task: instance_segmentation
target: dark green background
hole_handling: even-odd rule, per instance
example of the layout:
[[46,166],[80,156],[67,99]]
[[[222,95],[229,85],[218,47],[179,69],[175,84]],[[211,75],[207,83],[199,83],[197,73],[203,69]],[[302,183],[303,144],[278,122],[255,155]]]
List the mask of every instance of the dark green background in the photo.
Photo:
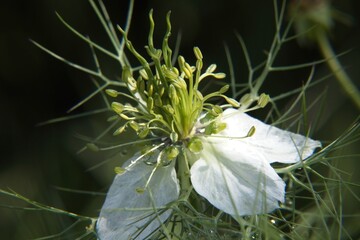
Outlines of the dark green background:
[[[66,115],[66,111],[94,89],[89,77],[52,58],[30,43],[30,38],[42,44],[48,48],[73,61],[89,67],[94,67],[89,48],[66,29],[56,17],[55,10],[78,30],[105,46],[110,45],[90,6],[86,0],[50,0],[36,1],[1,1],[0,7],[0,188],[9,188],[29,198],[49,205],[90,216],[96,216],[103,198],[89,195],[59,191],[55,187],[61,187],[98,192],[106,192],[114,173],[100,168],[96,171],[87,171],[88,167],[109,157],[113,157],[115,153],[104,154],[88,153],[77,155],[76,151],[85,143],[77,137],[79,134],[91,137],[96,136],[106,125],[106,116],[101,116],[39,127],[35,124],[54,118]],[[235,30],[241,34],[246,43],[254,63],[258,63],[264,59],[264,51],[268,49],[275,30],[272,1],[244,1],[196,0],[174,1],[155,0],[151,1],[136,1],[133,22],[129,37],[140,50],[146,43],[148,24],[147,13],[153,7],[156,26],[156,35],[159,45],[164,29],[164,19],[167,11],[172,9],[173,41],[178,31],[182,32],[181,54],[193,61],[192,46],[199,46],[203,52],[205,64],[217,63],[220,71],[229,73],[224,48],[224,41],[229,45],[234,61],[237,81],[244,83],[247,76],[247,71],[241,49],[234,35]],[[44,212],[29,212],[11,209],[0,209],[0,239],[29,239],[58,233],[71,223],[70,219]],[[358,112],[344,96],[334,79],[330,79],[318,87],[310,91],[308,97],[310,102],[324,90],[328,88],[328,95],[324,103],[325,107],[322,124],[314,132],[314,137],[325,141],[334,139],[356,119]],[[334,0],[334,6],[353,17],[353,26],[346,26],[336,23],[333,36],[333,45],[337,52],[353,49],[341,58],[351,77],[359,84],[360,72],[359,30],[360,2],[355,0]],[[264,88],[271,96],[302,85],[309,73],[309,69],[299,71],[287,72],[271,76]],[[316,49],[302,49],[294,42],[285,46],[277,61],[277,65],[287,65],[311,61],[322,58]],[[114,22],[123,26],[127,8],[127,1],[104,1]],[[105,63],[104,69],[115,78],[121,72],[113,62]],[[26,206],[25,204],[7,197],[0,196],[0,205]],[[101,106],[98,98],[75,112],[78,113]],[[327,66],[318,65],[316,77],[328,74]],[[343,168],[351,172],[359,166],[347,161]],[[125,158],[120,155],[116,155],[118,162]],[[124,154],[131,155],[131,149],[127,150]],[[359,212],[355,205],[352,211]]]

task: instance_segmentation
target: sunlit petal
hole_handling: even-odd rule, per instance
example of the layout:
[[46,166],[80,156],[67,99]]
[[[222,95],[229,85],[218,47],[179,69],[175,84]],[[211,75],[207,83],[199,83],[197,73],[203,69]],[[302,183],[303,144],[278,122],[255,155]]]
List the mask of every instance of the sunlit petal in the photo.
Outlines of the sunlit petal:
[[[246,114],[234,109],[226,109],[220,121],[226,124],[226,128],[218,134],[205,137],[202,138],[203,145],[203,149],[200,154],[200,158],[195,162],[191,168],[191,178],[194,189],[216,207],[225,212],[235,216],[249,215],[267,213],[272,211],[278,207],[278,203],[284,201],[285,191],[285,184],[282,179],[278,176],[270,164],[271,162],[293,163],[310,156],[316,148],[321,146],[320,142],[310,139],[299,134],[295,134],[266,124]],[[255,133],[249,134],[250,129],[255,127]]]
[[195,162],[191,168],[191,178],[194,189],[216,207],[221,210],[234,216],[250,215],[270,212],[277,208],[279,201],[284,201],[284,196],[285,184],[270,165],[261,154],[254,152],[250,154],[244,149],[239,149],[235,143],[238,141],[229,141],[227,140],[211,142],[204,140],[203,144],[204,148],[201,154],[200,159]]
[[246,136],[251,127],[255,127],[255,134],[238,142],[239,145],[244,148],[254,148],[261,152],[268,162],[294,163],[300,160],[308,157],[313,153],[315,148],[321,147],[321,143],[299,134],[292,133],[264,123],[244,113],[242,113],[234,109],[226,109],[223,114],[223,122],[227,123],[227,128],[220,133],[221,136],[233,137]]

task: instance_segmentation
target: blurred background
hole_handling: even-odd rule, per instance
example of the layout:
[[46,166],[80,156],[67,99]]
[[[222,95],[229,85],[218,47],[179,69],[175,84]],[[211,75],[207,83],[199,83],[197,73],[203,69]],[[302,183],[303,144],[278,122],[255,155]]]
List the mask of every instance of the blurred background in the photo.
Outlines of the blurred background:
[[[29,39],[36,41],[67,59],[90,68],[94,68],[91,52],[88,46],[71,33],[56,16],[55,11],[76,29],[101,45],[111,49],[111,45],[87,0],[50,0],[45,1],[35,0],[31,1],[1,1],[0,6],[0,112],[0,188],[14,191],[32,200],[83,215],[96,217],[104,197],[96,192],[105,193],[114,175],[111,164],[106,164],[92,171],[91,167],[109,158],[125,158],[132,153],[131,149],[119,153],[103,154],[88,152],[76,154],[87,142],[84,137],[94,138],[106,128],[106,114],[41,126],[36,125],[42,122],[67,115],[66,111],[96,89],[89,76],[68,66],[45,53],[31,43]],[[194,60],[192,46],[199,46],[203,53],[205,67],[216,62],[220,72],[230,73],[224,48],[225,43],[230,47],[235,70],[235,76],[238,83],[246,83],[247,69],[240,45],[235,36],[235,30],[243,37],[254,65],[265,59],[265,53],[269,48],[275,31],[273,1],[257,1],[236,0],[228,1],[212,0],[151,0],[146,1],[135,1],[134,15],[129,37],[141,52],[147,40],[148,24],[148,11],[153,7],[156,26],[155,39],[159,46],[164,33],[166,12],[170,10],[173,28],[172,44],[175,45],[176,33],[181,32],[180,52],[187,59]],[[2,239],[32,239],[59,233],[73,223],[73,219],[46,212],[20,210],[29,204],[0,194],[0,231]],[[349,127],[360,113],[344,94],[333,78],[330,78],[308,92],[309,103],[326,90],[327,95],[313,112],[322,114],[321,120],[313,131],[314,138],[329,141],[333,140]],[[360,73],[359,67],[360,59],[360,2],[355,0],[333,0],[333,7],[351,16],[353,21],[350,27],[336,22],[331,39],[336,53],[352,50],[340,58],[352,79],[359,85]],[[303,85],[311,71],[307,69],[283,72],[270,76],[263,89],[272,96]],[[295,41],[285,44],[274,65],[282,66],[318,60],[321,56],[316,48],[302,48]],[[114,23],[124,26],[128,6],[126,1],[106,1],[105,4]],[[359,183],[358,164],[355,159],[342,160],[341,168],[353,175],[351,181]],[[118,78],[121,72],[118,65],[101,56],[104,70],[114,79]],[[102,98],[95,98],[73,112],[76,114],[103,107]],[[316,67],[315,80],[330,73],[327,66],[323,64]],[[356,204],[345,207],[347,211],[359,213],[359,208]],[[280,103],[280,108],[285,108],[287,103]],[[75,190],[87,191],[94,194],[82,193]],[[15,205],[20,209],[6,208]],[[85,226],[80,225],[79,232]],[[112,142],[121,141],[113,138]],[[63,239],[73,239],[68,236]]]

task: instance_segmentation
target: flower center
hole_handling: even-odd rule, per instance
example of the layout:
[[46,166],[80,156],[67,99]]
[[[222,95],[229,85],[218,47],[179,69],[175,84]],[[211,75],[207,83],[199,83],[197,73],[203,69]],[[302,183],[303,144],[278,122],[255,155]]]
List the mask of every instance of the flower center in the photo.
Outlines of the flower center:
[[194,47],[194,53],[196,57],[196,64],[192,67],[181,55],[177,59],[178,67],[173,66],[172,51],[168,44],[168,40],[171,34],[170,14],[167,15],[167,30],[163,39],[162,48],[157,50],[154,46],[153,41],[154,23],[151,10],[149,15],[150,21],[150,30],[146,49],[151,61],[149,62],[137,52],[124,31],[120,29],[123,35],[128,50],[137,58],[141,65],[141,68],[134,77],[134,71],[129,67],[123,67],[122,78],[131,94],[129,95],[110,89],[106,91],[110,96],[115,97],[119,95],[124,95],[136,102],[136,106],[114,102],[112,104],[112,108],[120,117],[126,121],[124,125],[119,128],[115,131],[115,135],[122,133],[129,126],[137,133],[140,138],[145,138],[150,134],[154,136],[170,138],[172,142],[175,142],[191,138],[193,134],[195,125],[203,112],[212,113],[222,111],[220,108],[206,102],[209,98],[216,97],[222,97],[230,103],[239,104],[234,100],[223,95],[229,87],[226,85],[219,90],[205,96],[198,90],[200,82],[206,77],[210,76],[220,79],[225,77],[225,73],[214,73],[216,66],[215,64],[210,65],[204,73],[200,73],[203,67],[202,54],[199,48]]

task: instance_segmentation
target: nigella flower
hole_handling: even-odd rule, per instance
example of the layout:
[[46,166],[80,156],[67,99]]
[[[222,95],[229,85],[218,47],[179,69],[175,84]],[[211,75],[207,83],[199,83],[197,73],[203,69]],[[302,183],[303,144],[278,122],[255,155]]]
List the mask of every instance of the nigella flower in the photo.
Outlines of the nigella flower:
[[[160,227],[166,235],[167,228],[163,225],[172,213],[171,208],[179,198],[186,199],[193,187],[197,194],[206,199],[215,207],[231,215],[236,219],[241,216],[268,213],[279,207],[279,202],[284,202],[285,184],[270,164],[274,162],[289,164],[297,162],[310,156],[320,143],[298,134],[291,133],[263,123],[245,114],[251,104],[256,103],[251,109],[263,108],[270,99],[266,94],[247,96],[239,102],[224,95],[228,88],[227,84],[219,90],[204,96],[198,89],[201,81],[210,76],[219,79],[226,77],[224,73],[214,73],[217,65],[210,65],[202,74],[202,52],[197,48],[193,48],[197,60],[195,66],[191,66],[182,56],[178,57],[178,68],[172,64],[172,52],[168,45],[171,27],[168,14],[168,28],[161,49],[155,49],[152,39],[154,23],[150,12],[150,33],[147,51],[153,63],[154,69],[135,49],[122,30],[127,48],[139,61],[143,67],[136,78],[130,68],[124,67],[122,78],[131,95],[125,94],[109,88],[107,92],[111,97],[127,96],[137,104],[114,102],[111,107],[125,123],[114,132],[116,136],[129,128],[133,129],[140,138],[155,138],[153,144],[140,151],[122,166],[116,169],[117,174],[109,190],[97,222],[96,228],[99,239],[145,239],[152,236]],[[212,97],[223,98],[227,103],[223,105],[215,105],[208,102]]]
[[[274,162],[287,163],[295,163],[310,156],[316,148],[321,146],[320,142],[308,138],[304,136],[287,131],[268,125],[237,110],[230,108],[224,111],[220,119],[227,127],[218,134],[200,137],[203,148],[199,153],[196,158],[192,159],[193,163],[190,169],[191,182],[196,192],[205,198],[217,208],[235,217],[240,216],[267,213],[277,208],[279,202],[284,202],[285,192],[285,183],[276,173],[270,164]],[[170,211],[162,208],[178,198],[180,186],[177,179],[173,162],[168,166],[157,169],[150,181],[145,192],[140,194],[138,187],[145,185],[154,169],[151,165],[147,165],[146,162],[157,161],[147,159],[158,157],[160,151],[156,150],[144,161],[134,161],[141,156],[136,156],[124,165],[135,163],[129,170],[122,174],[117,175],[110,189],[98,222],[98,233],[106,239],[117,239],[121,236],[137,236],[139,240],[150,235],[170,215]],[[249,136],[249,130],[254,128],[257,130]]]

